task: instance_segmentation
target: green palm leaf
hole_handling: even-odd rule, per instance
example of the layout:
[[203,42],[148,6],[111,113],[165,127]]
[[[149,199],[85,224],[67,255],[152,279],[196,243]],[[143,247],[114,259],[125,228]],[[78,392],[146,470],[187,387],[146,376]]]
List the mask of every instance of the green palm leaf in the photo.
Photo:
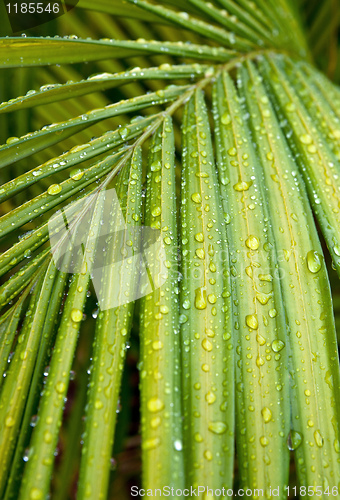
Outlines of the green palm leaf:
[[217,180],[207,112],[202,92],[197,90],[184,109],[183,134],[181,213],[182,276],[181,289],[181,328],[183,355],[183,407],[185,440],[184,445],[185,455],[190,457],[186,464],[187,486],[209,482],[212,488],[231,487],[231,473],[233,461],[233,411],[233,394],[232,383],[233,357],[230,348],[231,333],[230,329],[231,315],[229,269],[223,221],[221,214],[221,203]]
[[[241,463],[240,478],[245,487],[253,489],[260,484],[269,489],[271,484],[278,484],[282,490],[287,483],[288,469],[288,452],[285,441],[289,426],[287,355],[282,349],[285,344],[285,318],[281,295],[280,279],[267,208],[265,204],[265,193],[261,193],[263,182],[261,169],[252,145],[247,124],[241,120],[242,110],[237,103],[239,99],[232,82],[224,72],[217,81],[214,91],[216,146],[222,195],[228,223],[227,235],[230,251],[232,290],[234,301],[234,315],[233,334],[239,359],[236,365],[236,408],[240,417],[237,422],[237,442]],[[247,387],[255,387],[250,392]]]

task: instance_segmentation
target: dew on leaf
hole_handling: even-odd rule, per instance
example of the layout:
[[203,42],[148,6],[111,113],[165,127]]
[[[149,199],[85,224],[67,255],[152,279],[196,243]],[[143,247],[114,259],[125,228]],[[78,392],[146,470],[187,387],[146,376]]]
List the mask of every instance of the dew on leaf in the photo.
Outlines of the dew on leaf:
[[252,329],[255,330],[258,328],[258,323],[257,314],[250,314],[252,315],[247,315],[245,319],[247,326]]
[[315,251],[312,250],[307,253],[307,266],[310,272],[315,273],[317,273],[321,268],[321,259],[319,254]]
[[288,436],[287,441],[287,445],[289,450],[293,451],[297,449],[301,444],[303,439],[302,434],[294,430],[291,430]]
[[59,194],[62,190],[62,186],[61,186],[58,184],[54,184],[50,185],[47,191],[49,195],[55,195]]

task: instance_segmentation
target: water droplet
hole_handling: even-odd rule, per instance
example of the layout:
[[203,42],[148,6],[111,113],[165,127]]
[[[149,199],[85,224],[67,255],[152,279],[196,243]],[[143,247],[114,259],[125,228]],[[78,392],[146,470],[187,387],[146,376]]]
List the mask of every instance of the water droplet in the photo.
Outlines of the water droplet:
[[266,446],[269,444],[269,441],[267,437],[265,436],[261,436],[260,438],[260,442],[261,446],[265,447]]
[[116,470],[117,466],[117,462],[112,456],[110,459],[110,470],[112,471]]
[[257,250],[259,247],[259,240],[256,236],[252,235],[250,235],[246,241],[246,243],[245,241],[247,247],[253,250]]
[[195,441],[200,443],[203,442],[203,438],[200,433],[195,433],[194,437]]
[[9,137],[8,139],[7,137],[6,144],[8,144],[9,145],[18,141],[19,141],[19,138],[17,137]]
[[[266,294],[258,292],[256,294],[256,299],[261,303],[259,304],[263,305],[267,304],[272,295],[273,294]],[[251,267],[250,269],[252,269]],[[246,271],[247,273],[247,270]]]
[[23,455],[23,461],[26,462],[29,460],[30,456],[30,449],[28,448],[26,448]]
[[270,282],[274,279],[273,278],[270,274],[259,274],[258,277],[260,281],[265,281]]
[[154,398],[150,398],[147,404],[148,410],[151,412],[156,412],[160,411],[164,409],[164,404],[162,400],[156,397],[152,397]]
[[194,237],[196,241],[201,243],[202,242],[204,241],[204,236],[202,232],[200,232],[196,234],[195,237]]
[[252,181],[248,182],[244,181],[240,181],[233,186],[234,190],[239,191],[237,192],[247,191],[250,187],[252,185]]
[[203,248],[198,248],[200,249],[196,249],[195,253],[198,258],[202,260],[205,258],[205,252]]
[[333,248],[334,253],[338,256],[340,256],[340,247],[337,245],[336,244]]
[[209,423],[208,429],[212,432],[216,434],[221,434],[225,433],[227,429],[227,425],[224,422],[218,421],[214,422]]
[[[80,152],[89,147],[90,147],[90,143],[84,143],[86,144],[81,144],[74,147],[69,150],[70,153],[76,153]],[[64,164],[65,166],[65,163],[60,162],[60,164]]]
[[154,217],[158,217],[161,213],[161,209],[158,205],[157,207],[153,208],[151,212],[152,216]]
[[183,447],[182,443],[183,442],[179,440],[175,440],[174,443],[174,447],[177,451],[181,451]]
[[153,170],[153,172],[161,170],[161,166],[162,166],[160,161],[158,160],[159,161],[155,161],[151,164],[150,168],[152,172]]
[[257,314],[250,314],[252,315],[247,315],[245,319],[247,326],[252,329],[255,330],[258,328],[258,323]]
[[188,320],[188,316],[187,316],[184,314],[180,314],[179,319],[179,323],[182,324],[186,323]]
[[277,316],[277,310],[275,308],[271,308],[273,309],[270,309],[268,313],[271,318],[273,318]]
[[256,340],[261,346],[265,344],[266,342],[265,338],[262,335],[258,334],[257,333]]
[[63,394],[65,392],[66,388],[66,386],[64,382],[60,381],[61,382],[57,382],[55,386],[56,390],[59,394]]
[[161,418],[159,417],[155,417],[150,420],[150,424],[153,429],[156,429],[161,423]]
[[312,143],[312,137],[308,134],[304,134],[299,137],[299,138],[302,143],[308,145]]
[[81,310],[74,308],[71,312],[71,318],[73,322],[80,322],[82,320],[83,316],[83,314]]
[[79,180],[83,177],[84,173],[81,169],[73,169],[70,173],[70,178],[77,181],[78,180]]
[[317,446],[321,448],[323,446],[324,442],[324,440],[319,430],[316,430],[314,433],[314,438]]
[[125,127],[118,129],[119,134],[124,141],[128,136],[130,132],[129,128]]
[[206,308],[207,307],[206,294],[206,290],[202,287],[200,287],[195,290],[195,307],[200,310],[202,310]]
[[205,398],[208,403],[209,404],[213,404],[215,402],[216,398],[215,394],[213,392],[209,391],[205,396]]
[[43,497],[43,493],[41,489],[35,487],[31,489],[30,494],[30,500],[41,500]]
[[209,340],[205,338],[204,340],[203,338],[202,345],[203,349],[204,349],[208,352],[212,351],[213,347],[213,345]]
[[56,195],[61,192],[62,188],[63,187],[58,184],[51,184],[53,185],[49,186],[48,191],[47,189],[48,194],[52,195]]
[[231,123],[231,117],[229,113],[227,112],[226,112],[222,115],[221,120],[221,121],[223,125],[227,125]]
[[[169,71],[172,67],[171,65],[167,63],[164,63],[159,66],[159,68],[160,70],[165,71]],[[145,42],[145,40],[141,38],[136,41],[142,42]]]
[[152,344],[152,348],[157,351],[157,350],[161,350],[163,347],[163,342],[159,340],[158,341],[154,341]]
[[267,407],[264,407],[261,411],[261,413],[263,417],[265,423],[268,423],[272,418],[272,414],[271,410]]
[[318,252],[312,250],[307,253],[307,266],[311,273],[317,273],[321,268],[322,264],[321,263],[321,257],[318,253]]
[[198,204],[202,202],[201,194],[197,192],[195,194],[194,192],[191,196],[192,201]]
[[296,450],[301,444],[302,442],[303,437],[302,436],[299,432],[292,430],[291,430],[288,436],[287,443],[288,449],[292,451]]
[[253,270],[251,266],[247,266],[245,269],[246,274],[251,278],[253,277]]
[[147,450],[154,449],[158,447],[160,443],[160,438],[156,437],[151,439],[145,440],[142,442],[142,446],[143,450]]
[[99,409],[98,410],[103,408],[103,406],[104,406],[102,401],[98,399],[95,402],[94,407],[95,405],[95,409]]
[[15,423],[15,421],[13,417],[11,416],[7,416],[6,421],[5,419],[5,423],[6,427],[13,427]]
[[47,443],[51,443],[53,438],[53,436],[51,432],[47,430],[47,431],[44,432],[44,441]]
[[264,365],[265,361],[264,360],[261,356],[258,356],[256,360],[256,364],[259,368]]
[[187,310],[190,309],[190,301],[189,299],[185,299],[183,302],[182,307]]
[[278,352],[282,350],[285,346],[285,343],[282,341],[278,339],[277,339],[273,341],[271,345],[272,349],[274,352]]
[[326,374],[325,375],[325,380],[327,384],[332,391],[333,387],[333,376],[330,370],[327,370]]
[[217,299],[216,295],[212,293],[213,294],[209,294],[207,298],[209,303],[211,304],[215,304],[217,300]]
[[[31,427],[35,427],[38,419],[37,415],[33,415],[31,419],[30,425]],[[47,372],[46,376],[45,373],[44,374],[46,377],[48,374]]]

